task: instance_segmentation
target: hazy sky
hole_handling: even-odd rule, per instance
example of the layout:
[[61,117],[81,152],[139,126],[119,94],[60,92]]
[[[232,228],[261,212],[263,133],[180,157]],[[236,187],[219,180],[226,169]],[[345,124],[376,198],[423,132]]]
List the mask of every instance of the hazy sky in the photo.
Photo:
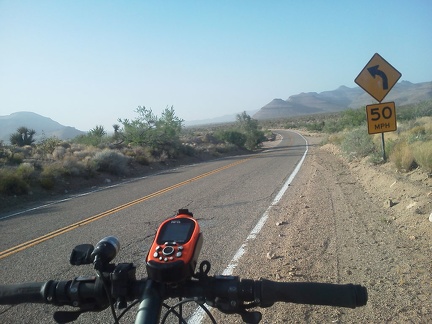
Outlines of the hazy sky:
[[87,1],[0,0],[0,116],[19,111],[31,111],[85,131],[102,124],[109,132],[118,118],[136,118],[134,111],[137,106],[146,106],[158,115],[168,106],[173,106],[177,116],[187,121],[217,117],[261,108],[275,98],[285,99],[301,92],[319,92],[335,89],[342,85],[355,87],[354,79],[376,51],[403,74],[401,79],[416,83],[432,81],[432,0],[354,1],[281,1],[220,1]]

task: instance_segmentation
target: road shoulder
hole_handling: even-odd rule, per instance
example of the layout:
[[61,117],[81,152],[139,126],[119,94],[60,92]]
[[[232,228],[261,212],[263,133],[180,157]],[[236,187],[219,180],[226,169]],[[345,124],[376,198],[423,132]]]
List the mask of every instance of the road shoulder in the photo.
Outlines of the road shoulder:
[[[259,235],[249,243],[245,255],[233,273],[242,277],[257,279],[261,277],[277,281],[312,281],[362,284],[368,288],[369,300],[368,306],[353,310],[349,309],[276,303],[272,308],[263,310],[263,323],[326,322],[354,323],[363,322],[410,322],[421,323],[432,322],[431,268],[430,263],[432,256],[430,246],[431,225],[425,216],[418,214],[412,209],[390,207],[385,204],[388,194],[386,188],[380,188],[377,183],[367,187],[368,179],[360,179],[364,172],[369,172],[372,179],[374,170],[365,171],[359,163],[349,164],[325,147],[311,145],[303,167],[280,202],[270,210],[268,221]],[[308,138],[311,144],[316,144],[316,138]]]

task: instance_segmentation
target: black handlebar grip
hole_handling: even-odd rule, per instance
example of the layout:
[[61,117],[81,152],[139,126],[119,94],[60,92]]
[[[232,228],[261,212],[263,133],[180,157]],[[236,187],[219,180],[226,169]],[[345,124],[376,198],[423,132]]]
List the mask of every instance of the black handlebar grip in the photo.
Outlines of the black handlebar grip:
[[23,303],[46,303],[44,296],[45,286],[50,282],[35,282],[33,283],[25,283],[5,285],[0,285],[0,304],[7,305],[11,305]]
[[291,282],[287,283],[275,282],[267,280],[261,280],[261,300],[262,306],[271,305],[275,302],[287,302],[305,304],[320,305],[335,306],[353,308],[366,305],[368,297],[366,288],[360,285],[346,284],[332,284],[324,283],[302,282]]

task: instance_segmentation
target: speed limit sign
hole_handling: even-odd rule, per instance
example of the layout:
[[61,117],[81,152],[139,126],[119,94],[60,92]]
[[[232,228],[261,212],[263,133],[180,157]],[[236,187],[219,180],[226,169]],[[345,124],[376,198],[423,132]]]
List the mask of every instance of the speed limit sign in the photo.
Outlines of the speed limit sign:
[[368,134],[374,134],[395,131],[397,128],[396,121],[396,117],[395,102],[388,102],[386,103],[382,103],[371,105],[366,106],[367,119],[368,123]]

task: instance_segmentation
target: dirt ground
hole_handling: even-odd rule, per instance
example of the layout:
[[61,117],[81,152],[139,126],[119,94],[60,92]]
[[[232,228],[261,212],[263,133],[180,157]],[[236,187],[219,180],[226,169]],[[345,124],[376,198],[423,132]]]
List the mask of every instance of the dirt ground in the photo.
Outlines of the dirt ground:
[[[432,223],[429,219],[432,209],[432,179],[418,170],[408,174],[397,174],[389,163],[376,166],[369,165],[367,159],[349,163],[341,157],[336,148],[330,145],[314,146],[320,139],[313,137],[307,137],[312,146],[302,168],[282,199],[271,211],[266,225],[256,239],[248,244],[247,251],[234,274],[255,279],[264,278],[276,281],[309,281],[360,284],[368,288],[369,300],[367,306],[355,309],[276,303],[273,307],[262,310],[263,318],[262,323],[432,323]],[[219,322],[241,322],[240,317],[220,317]]]

